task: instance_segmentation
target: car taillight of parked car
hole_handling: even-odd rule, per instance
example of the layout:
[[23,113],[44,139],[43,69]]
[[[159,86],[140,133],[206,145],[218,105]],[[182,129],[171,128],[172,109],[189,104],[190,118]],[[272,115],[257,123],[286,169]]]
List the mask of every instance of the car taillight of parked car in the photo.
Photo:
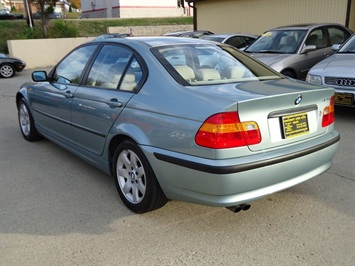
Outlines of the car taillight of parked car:
[[200,128],[195,137],[195,142],[199,145],[204,147],[217,149],[238,147],[251,145],[260,143],[262,138],[261,137],[260,131],[257,123],[253,121],[241,122],[239,118],[238,112],[226,112],[224,113],[220,113],[213,115],[206,120]]

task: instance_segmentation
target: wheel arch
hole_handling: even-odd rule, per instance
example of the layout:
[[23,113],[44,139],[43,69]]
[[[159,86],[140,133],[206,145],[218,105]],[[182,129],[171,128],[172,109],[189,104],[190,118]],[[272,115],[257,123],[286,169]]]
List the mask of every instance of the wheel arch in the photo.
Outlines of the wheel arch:
[[292,74],[294,76],[292,77],[297,79],[298,77],[297,72],[292,68],[286,68],[281,71],[279,72],[282,74],[284,74],[286,71],[286,73],[288,72]]
[[21,93],[17,93],[16,96],[16,107],[21,99],[25,99],[24,95]]
[[136,124],[132,124],[122,123],[122,121],[116,121],[116,124],[112,127],[109,138],[109,143],[107,147],[107,153],[110,170],[111,174],[113,174],[113,159],[115,151],[118,145],[124,141],[127,140],[131,141],[139,146],[143,144],[146,145],[150,145],[150,141],[149,138],[144,130]]

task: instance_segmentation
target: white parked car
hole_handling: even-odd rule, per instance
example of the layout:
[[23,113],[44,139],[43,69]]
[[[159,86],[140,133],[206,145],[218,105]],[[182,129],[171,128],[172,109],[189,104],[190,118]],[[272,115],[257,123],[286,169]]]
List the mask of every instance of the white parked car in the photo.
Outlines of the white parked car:
[[333,49],[338,51],[335,54],[320,62],[313,67],[309,72],[306,79],[309,82],[318,85],[323,85],[331,87],[336,90],[335,97],[335,104],[355,107],[355,34],[353,34],[344,45],[334,45]]

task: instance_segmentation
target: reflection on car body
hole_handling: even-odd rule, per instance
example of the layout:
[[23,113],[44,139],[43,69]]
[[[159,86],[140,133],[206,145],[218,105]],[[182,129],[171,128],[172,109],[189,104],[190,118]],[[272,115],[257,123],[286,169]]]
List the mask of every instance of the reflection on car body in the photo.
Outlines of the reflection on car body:
[[25,83],[16,95],[20,128],[25,140],[34,141],[43,136],[74,153],[114,177],[118,193],[127,207],[138,214],[162,207],[169,199],[229,208],[234,211],[247,210],[250,202],[272,193],[288,188],[320,174],[329,168],[338,145],[339,135],[334,129],[334,91],[295,80],[287,79],[231,46],[199,39],[167,37],[128,37],[93,41],[77,47],[55,66],[49,74],[39,70],[33,73],[33,82]]

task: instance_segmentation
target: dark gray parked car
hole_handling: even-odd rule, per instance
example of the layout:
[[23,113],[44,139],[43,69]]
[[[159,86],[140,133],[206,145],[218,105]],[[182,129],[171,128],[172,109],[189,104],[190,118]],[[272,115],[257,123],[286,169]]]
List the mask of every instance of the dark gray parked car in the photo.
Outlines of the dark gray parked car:
[[139,37],[112,38],[89,42],[76,48],[57,64],[49,74],[44,71],[36,71],[32,73],[33,82],[24,83],[16,96],[20,129],[26,140],[33,141],[43,136],[86,160],[107,173],[113,175],[119,195],[128,208],[137,213],[147,212],[163,206],[168,199],[229,208],[234,211],[245,210],[250,207],[249,202],[278,191],[283,190],[305,181],[329,169],[338,146],[339,135],[334,128],[334,90],[286,78],[235,48],[224,44],[193,38],[157,37]]
[[[44,13],[44,17],[45,16],[49,19],[65,19],[65,15],[61,13],[55,12],[51,13]],[[32,18],[35,19],[42,19],[42,12],[37,12],[33,14],[32,13]]]
[[348,39],[353,32],[340,24],[326,23],[322,24],[305,24],[280,27],[269,30],[264,33],[251,45],[245,49],[245,52],[281,73],[290,77],[304,80],[310,68],[320,61],[333,54],[332,45],[342,43]]

